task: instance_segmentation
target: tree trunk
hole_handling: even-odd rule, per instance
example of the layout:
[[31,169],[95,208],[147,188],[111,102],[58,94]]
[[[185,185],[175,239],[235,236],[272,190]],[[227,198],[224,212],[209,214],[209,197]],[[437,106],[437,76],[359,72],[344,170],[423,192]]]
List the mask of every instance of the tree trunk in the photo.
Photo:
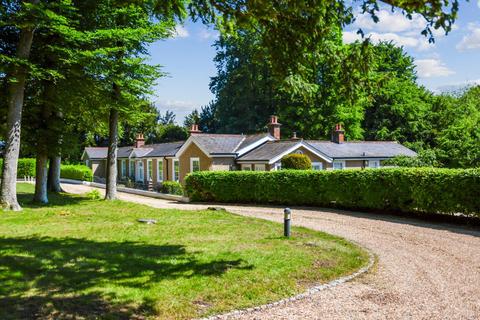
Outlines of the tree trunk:
[[35,189],[34,202],[43,203],[48,203],[47,185],[48,173],[48,155],[44,152],[38,152],[36,158],[36,174]]
[[[8,106],[7,129],[6,146],[4,156],[3,172],[2,176],[0,194],[0,206],[8,210],[20,211],[21,208],[17,201],[16,190],[16,183],[19,153],[20,147],[21,121],[24,98],[25,85],[27,74],[26,67],[18,66],[9,74],[9,79],[14,81],[10,81],[8,87]],[[34,30],[30,28],[25,28],[20,31],[20,36],[17,48],[17,58],[27,60],[30,54],[33,38]]]
[[113,200],[117,199],[117,156],[118,134],[118,124],[119,112],[115,108],[111,108],[109,118],[109,141],[107,159],[107,168],[106,187],[106,191],[105,200]]
[[48,178],[47,187],[49,191],[58,193],[59,192],[63,192],[60,183],[61,161],[61,157],[59,154],[58,156],[54,156],[50,158],[49,163],[49,167]]

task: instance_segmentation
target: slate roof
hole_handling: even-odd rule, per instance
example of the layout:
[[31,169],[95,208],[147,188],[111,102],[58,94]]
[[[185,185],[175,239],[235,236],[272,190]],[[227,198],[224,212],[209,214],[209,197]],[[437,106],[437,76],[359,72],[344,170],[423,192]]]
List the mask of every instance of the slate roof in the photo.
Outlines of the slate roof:
[[132,146],[128,146],[126,147],[119,147],[118,150],[117,157],[120,158],[128,158],[133,150],[134,148]]
[[142,157],[146,157],[144,156],[153,157],[161,157],[174,156],[184,143],[184,141],[177,141],[179,142],[175,142],[156,144],[148,145],[148,148],[152,150],[147,154]]
[[[400,155],[412,156],[416,156],[415,152],[405,147],[398,143],[390,141],[373,141],[351,142],[347,142],[339,144],[329,141],[309,140],[307,141],[303,140],[306,145],[311,147],[320,153],[330,158],[337,159],[368,158],[389,158]],[[266,143],[238,158],[237,161],[269,161],[280,155],[296,145],[302,140],[296,141],[272,141]]]
[[86,147],[85,150],[85,152],[88,158],[91,159],[103,159],[107,158],[108,148],[104,147]]
[[273,142],[268,142],[238,158],[237,160],[242,161],[268,161],[272,159],[286,151],[294,146],[300,142],[298,141],[271,141]]
[[394,141],[370,141],[346,142],[339,144],[328,141],[324,141],[308,140],[307,143],[316,149],[330,157],[337,159],[360,158],[388,158],[400,155],[411,156],[416,156],[415,152]]
[[235,134],[205,134],[197,134],[193,136],[194,141],[199,144],[201,148],[210,154],[234,154],[239,145],[242,143],[245,138],[245,135]]
[[264,138],[268,136],[271,136],[267,133],[261,133],[263,134],[258,134],[246,135],[243,141],[238,146],[235,151],[237,151],[249,146],[250,145],[255,143]]

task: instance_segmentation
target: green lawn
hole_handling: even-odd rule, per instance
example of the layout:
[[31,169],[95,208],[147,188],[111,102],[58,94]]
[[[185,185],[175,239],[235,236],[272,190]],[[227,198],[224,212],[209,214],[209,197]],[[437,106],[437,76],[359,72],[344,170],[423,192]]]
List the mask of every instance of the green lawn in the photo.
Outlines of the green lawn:
[[[161,210],[126,202],[107,202],[69,195],[50,196],[51,205],[41,207],[30,204],[33,185],[18,184],[19,198],[24,208],[22,213],[0,213],[0,319],[28,319],[32,318],[61,319],[85,318],[90,319],[142,319],[147,318],[176,319],[197,317],[265,303],[298,293],[314,283],[321,282],[349,273],[365,264],[368,258],[365,252],[347,241],[322,233],[300,228],[293,228],[294,239],[282,239],[283,225],[261,220],[247,218],[220,211],[195,211]],[[150,225],[138,223],[137,218],[153,218],[158,220],[158,224]]]

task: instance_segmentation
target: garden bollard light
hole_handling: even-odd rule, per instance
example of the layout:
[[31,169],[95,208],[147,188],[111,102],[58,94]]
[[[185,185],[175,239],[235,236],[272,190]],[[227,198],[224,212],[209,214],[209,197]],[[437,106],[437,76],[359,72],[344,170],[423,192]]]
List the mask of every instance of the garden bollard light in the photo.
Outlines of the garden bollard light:
[[284,236],[288,238],[290,237],[291,221],[291,209],[289,208],[285,208],[284,211]]

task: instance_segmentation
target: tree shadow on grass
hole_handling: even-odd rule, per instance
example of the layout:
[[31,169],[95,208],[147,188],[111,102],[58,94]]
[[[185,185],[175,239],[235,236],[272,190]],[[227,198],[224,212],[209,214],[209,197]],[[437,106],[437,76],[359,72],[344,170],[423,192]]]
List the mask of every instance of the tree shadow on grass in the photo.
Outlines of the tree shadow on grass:
[[141,303],[123,300],[113,292],[99,291],[110,283],[125,288],[140,288],[146,290],[164,280],[202,276],[217,277],[231,269],[253,269],[241,259],[231,260],[224,259],[207,261],[199,252],[187,252],[183,245],[156,245],[134,242],[98,242],[84,239],[39,237],[27,238],[0,238],[0,319],[73,319],[80,318],[95,319],[99,318],[120,319],[139,318],[153,314],[155,301],[145,301]]
[[32,208],[30,209],[39,208],[51,208],[72,205],[74,205],[91,199],[84,196],[75,195],[71,195],[64,193],[49,193],[48,195],[49,203],[43,204],[33,202],[33,194],[29,192],[18,192],[17,197],[18,201],[23,208]]

